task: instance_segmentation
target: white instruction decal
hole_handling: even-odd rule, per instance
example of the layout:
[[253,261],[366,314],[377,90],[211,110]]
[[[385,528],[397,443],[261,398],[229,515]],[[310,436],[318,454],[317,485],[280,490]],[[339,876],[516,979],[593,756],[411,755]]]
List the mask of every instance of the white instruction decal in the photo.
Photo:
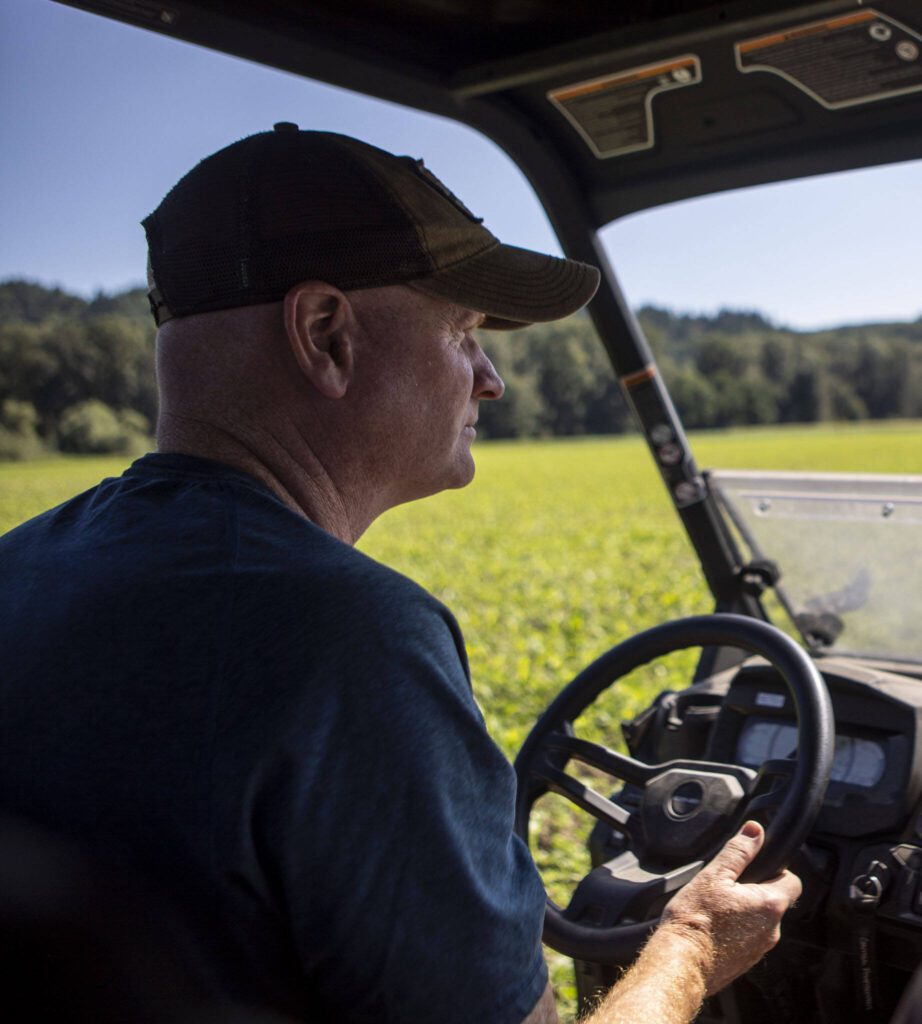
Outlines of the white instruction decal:
[[702,79],[700,59],[692,54],[665,61],[634,68],[549,91],[548,98],[565,116],[585,140],[597,157],[605,158],[623,155],[652,147],[655,139],[653,100],[660,93],[698,84]]
[[922,35],[871,8],[856,13],[814,22],[735,43],[736,66],[742,73],[769,72],[784,78],[829,109],[843,108],[922,90],[922,61],[919,54]]

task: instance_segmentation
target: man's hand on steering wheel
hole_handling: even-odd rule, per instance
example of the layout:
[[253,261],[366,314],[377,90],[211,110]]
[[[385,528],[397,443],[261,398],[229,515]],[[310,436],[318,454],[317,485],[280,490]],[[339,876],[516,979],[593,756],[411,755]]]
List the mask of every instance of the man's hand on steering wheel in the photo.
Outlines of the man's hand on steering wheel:
[[739,882],[739,878],[763,846],[765,835],[760,825],[749,821],[669,903],[658,926],[633,965],[583,1024],[688,1024],[697,1014],[704,997],[715,993],[748,970],[777,943],[782,917],[802,891],[799,879],[786,870],[773,879],[759,883]]
[[801,881],[787,869],[772,880],[759,883],[739,883],[739,878],[763,845],[765,833],[759,824],[750,820],[723,848],[667,905],[659,929],[673,931],[700,950],[700,964],[707,995],[713,995],[755,965],[779,941],[781,918],[801,894]]

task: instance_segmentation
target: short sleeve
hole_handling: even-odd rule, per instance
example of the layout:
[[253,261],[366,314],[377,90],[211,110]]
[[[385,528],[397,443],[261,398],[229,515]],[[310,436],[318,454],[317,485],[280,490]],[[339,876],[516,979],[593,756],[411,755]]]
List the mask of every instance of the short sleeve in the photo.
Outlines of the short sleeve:
[[272,866],[304,974],[323,1014],[336,1020],[454,1024],[518,1024],[535,1005],[548,981],[540,941],[546,895],[529,853],[513,830],[515,780],[511,766],[489,737],[471,691],[461,637],[451,615],[428,595],[414,589],[356,624],[348,645],[337,649],[328,670],[336,673],[336,700],[303,701],[287,732],[277,769],[267,773],[259,827],[270,832],[261,843],[276,861]]

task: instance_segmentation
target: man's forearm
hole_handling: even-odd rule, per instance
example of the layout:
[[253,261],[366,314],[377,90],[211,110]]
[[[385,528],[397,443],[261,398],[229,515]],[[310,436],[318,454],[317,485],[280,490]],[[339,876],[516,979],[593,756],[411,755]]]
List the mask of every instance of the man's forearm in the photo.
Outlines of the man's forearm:
[[714,953],[704,938],[698,939],[667,927],[662,927],[653,934],[636,961],[583,1024],[688,1024],[697,1014],[706,992],[706,981]]

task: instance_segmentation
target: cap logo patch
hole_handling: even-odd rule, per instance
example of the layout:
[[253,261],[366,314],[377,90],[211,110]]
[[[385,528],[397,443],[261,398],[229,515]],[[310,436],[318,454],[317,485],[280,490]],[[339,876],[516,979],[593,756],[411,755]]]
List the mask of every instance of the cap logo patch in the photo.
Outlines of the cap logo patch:
[[423,160],[409,157],[403,157],[411,165],[418,175],[423,180],[443,197],[449,201],[461,212],[472,221],[478,224],[483,223],[483,218],[473,214],[458,197],[453,194],[425,165]]

